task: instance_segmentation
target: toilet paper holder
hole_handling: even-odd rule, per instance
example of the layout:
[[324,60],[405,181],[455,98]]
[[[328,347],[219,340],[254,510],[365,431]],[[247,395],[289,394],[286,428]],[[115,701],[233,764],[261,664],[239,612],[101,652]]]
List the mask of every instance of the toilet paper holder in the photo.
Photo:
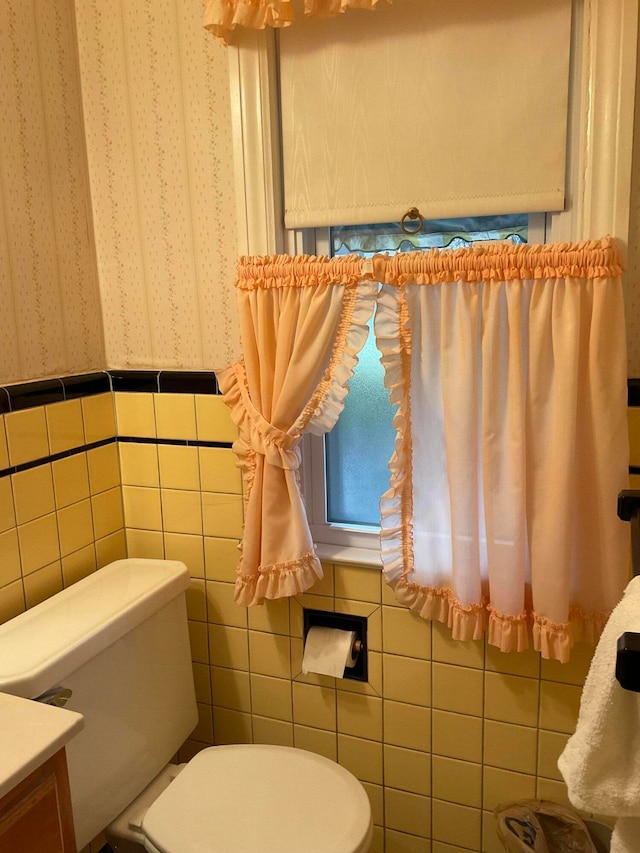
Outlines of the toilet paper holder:
[[357,655],[355,665],[344,670],[344,678],[366,682],[368,678],[368,661],[366,640],[367,636],[367,617],[303,608],[303,641],[306,641],[307,634],[311,627],[317,626],[335,628],[340,630],[351,631],[355,632],[355,639],[353,645],[353,650]]

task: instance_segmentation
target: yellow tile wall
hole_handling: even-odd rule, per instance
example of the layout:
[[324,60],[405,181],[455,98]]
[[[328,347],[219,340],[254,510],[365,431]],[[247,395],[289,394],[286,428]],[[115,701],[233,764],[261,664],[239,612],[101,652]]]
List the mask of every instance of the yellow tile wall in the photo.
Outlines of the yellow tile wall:
[[[13,466],[33,463],[33,467],[0,478],[0,622],[4,622],[110,562],[126,555],[119,463],[115,441],[99,448],[72,452],[92,442],[115,437],[114,401],[110,392],[90,397],[32,408],[0,416],[0,470]],[[71,452],[70,456],[52,461],[47,458],[62,452]]]
[[[184,760],[209,743],[267,742],[298,746],[338,760],[362,781],[371,799],[376,826],[373,853],[466,850],[498,853],[492,810],[501,801],[522,797],[548,796],[567,801],[554,761],[575,724],[579,694],[589,663],[589,653],[579,649],[573,663],[563,667],[541,664],[538,654],[505,655],[480,643],[453,643],[447,628],[427,623],[397,604],[375,570],[349,565],[325,564],[326,577],[314,590],[293,600],[273,602],[247,610],[233,603],[233,582],[241,528],[241,482],[231,449],[202,448],[119,444],[129,554],[184,559],[193,579],[188,601],[200,722],[180,754]],[[303,606],[368,616],[370,681],[366,684],[301,673]],[[175,394],[179,406],[167,406],[162,395],[118,394],[118,422],[130,437],[137,419],[141,426],[140,438],[161,431],[162,438],[198,439],[232,442],[236,431],[219,398]]]
[[[0,479],[0,620],[6,619],[107,562],[123,555],[182,559],[193,578],[187,601],[200,722],[179,755],[184,761],[210,743],[265,742],[293,745],[336,759],[362,780],[371,801],[375,825],[372,853],[449,853],[454,850],[496,853],[502,849],[495,836],[493,810],[501,801],[541,796],[567,803],[565,788],[556,768],[557,758],[575,724],[581,688],[589,666],[591,650],[577,645],[570,665],[543,661],[533,652],[505,655],[481,642],[453,643],[446,627],[428,624],[396,603],[377,570],[348,565],[325,563],[325,578],[311,592],[290,601],[269,602],[259,608],[241,609],[233,602],[233,582],[238,553],[242,507],[241,482],[231,449],[124,442],[79,454]],[[101,402],[116,412],[113,430],[129,437],[230,442],[236,430],[221,399],[198,395],[162,395],[119,392]],[[366,684],[301,673],[303,606],[368,616],[370,680]],[[52,425],[60,425],[59,442],[77,429],[77,407],[63,417],[43,409],[20,419],[17,415],[0,417],[0,454],[30,459],[50,448]],[[105,416],[86,423],[99,398],[86,398],[81,407],[84,435],[95,440]]]

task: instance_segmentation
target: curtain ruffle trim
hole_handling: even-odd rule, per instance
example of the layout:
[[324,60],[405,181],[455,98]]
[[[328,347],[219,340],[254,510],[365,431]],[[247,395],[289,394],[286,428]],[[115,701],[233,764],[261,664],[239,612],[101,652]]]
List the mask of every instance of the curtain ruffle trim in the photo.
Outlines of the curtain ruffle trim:
[[268,26],[273,27],[284,27],[289,26],[292,20],[292,7],[291,0],[207,0],[204,11],[204,27],[214,35],[228,44],[230,33],[237,27],[253,29],[263,29]]
[[475,245],[467,248],[450,250],[435,249],[389,255],[376,255],[371,260],[352,255],[329,258],[325,256],[249,256],[239,259],[236,287],[243,289],[308,286],[337,283],[349,285],[365,280],[373,280],[399,287],[405,284],[434,284],[456,281],[466,282],[528,280],[571,277],[591,279],[616,277],[621,274],[623,267],[613,238],[607,237],[599,240],[570,243],[517,245],[505,244]]
[[238,571],[236,581],[234,598],[236,603],[241,606],[251,606],[261,604],[267,599],[271,600],[294,596],[305,592],[317,581],[323,579],[323,573],[321,562],[313,550],[297,559],[264,567],[260,567],[257,574],[245,575]]
[[410,581],[403,575],[394,578],[387,575],[385,566],[386,581],[393,589],[398,602],[426,619],[435,620],[447,625],[452,630],[452,639],[465,641],[482,639],[486,630],[488,643],[506,653],[527,650],[530,646],[541,654],[542,658],[554,660],[565,663],[569,661],[571,648],[579,640],[595,647],[611,613],[601,611],[587,612],[578,607],[571,607],[567,623],[556,623],[534,612],[510,615],[499,612],[484,600],[480,603],[467,606],[458,601],[451,589],[423,587]]
[[243,505],[246,509],[253,486],[255,478],[256,463],[255,452],[244,439],[240,427],[246,416],[240,388],[238,384],[236,367],[244,362],[240,360],[226,368],[216,372],[216,376],[222,397],[229,409],[232,420],[239,428],[239,434],[232,446],[234,452],[238,460],[237,467],[241,470],[244,483]]
[[308,406],[306,407],[298,421],[297,428],[300,432],[306,431],[317,435],[330,432],[344,408],[349,383],[358,362],[358,356],[368,338],[368,329],[367,324],[373,312],[378,289],[377,283],[365,282],[345,294],[345,303],[330,363]]
[[381,362],[384,368],[384,383],[390,394],[390,403],[398,406],[392,422],[396,433],[394,452],[388,464],[390,475],[390,486],[380,499],[381,553],[388,581],[393,587],[401,576],[411,573],[413,569],[413,528],[412,524],[413,510],[412,455],[410,393],[411,367],[410,363],[411,343],[405,299],[385,285],[379,295],[375,322],[376,342],[381,354]]
[[[267,27],[285,27],[290,25],[293,19],[293,5],[291,0],[206,0],[204,14],[204,27],[228,44],[230,33],[237,27],[260,29]],[[324,18],[332,17],[345,12],[348,8],[374,10],[378,0],[305,0],[304,15]],[[393,0],[387,0],[390,4]]]

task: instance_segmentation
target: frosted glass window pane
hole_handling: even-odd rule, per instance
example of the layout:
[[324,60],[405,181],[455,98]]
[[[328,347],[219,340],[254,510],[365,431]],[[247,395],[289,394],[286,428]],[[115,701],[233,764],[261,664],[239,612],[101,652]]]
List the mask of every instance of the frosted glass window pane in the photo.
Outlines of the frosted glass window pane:
[[[333,430],[325,436],[327,523],[379,527],[379,499],[389,487],[388,463],[394,451],[395,433],[392,420],[396,407],[391,405],[388,392],[384,387],[384,373],[370,323],[370,332],[351,381],[343,412]],[[332,256],[354,253],[370,258],[377,252],[395,252],[437,248],[453,249],[488,240],[505,240],[517,244],[526,243],[528,236],[528,214],[425,221],[419,232],[413,235],[405,235],[398,223],[335,227],[329,229],[330,251]]]
[[379,526],[379,498],[388,487],[389,473],[387,464],[393,452],[395,436],[393,425],[393,415],[397,407],[391,405],[388,392],[383,383],[384,373],[371,327],[368,338],[361,353],[340,418],[333,430],[325,436],[327,491],[327,521],[331,523],[346,523]]

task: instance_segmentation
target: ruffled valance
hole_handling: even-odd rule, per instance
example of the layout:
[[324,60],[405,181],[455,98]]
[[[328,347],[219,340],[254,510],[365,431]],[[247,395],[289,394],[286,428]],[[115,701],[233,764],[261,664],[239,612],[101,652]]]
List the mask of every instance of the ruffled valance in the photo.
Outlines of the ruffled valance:
[[[204,27],[228,44],[230,33],[237,27],[257,29],[284,27],[289,26],[293,20],[293,0],[205,0]],[[379,0],[304,0],[304,15],[325,18],[337,16],[349,9],[363,9],[374,10]],[[391,4],[393,0],[386,0]]]
[[617,493],[627,485],[626,367],[620,261],[612,238],[575,244],[475,246],[463,249],[358,257],[248,257],[240,260],[237,281],[244,359],[219,374],[220,385],[240,433],[235,446],[245,477],[245,531],[236,597],[242,605],[302,592],[321,576],[299,491],[299,439],[304,432],[328,432],[338,419],[375,302],[375,333],[395,414],[396,438],[388,490],[380,500],[382,569],[399,602],[425,617],[446,623],[457,640],[480,639],[486,631],[489,642],[504,651],[524,650],[531,645],[545,657],[566,662],[576,639],[595,643],[626,584],[628,568],[627,529],[616,515]]

